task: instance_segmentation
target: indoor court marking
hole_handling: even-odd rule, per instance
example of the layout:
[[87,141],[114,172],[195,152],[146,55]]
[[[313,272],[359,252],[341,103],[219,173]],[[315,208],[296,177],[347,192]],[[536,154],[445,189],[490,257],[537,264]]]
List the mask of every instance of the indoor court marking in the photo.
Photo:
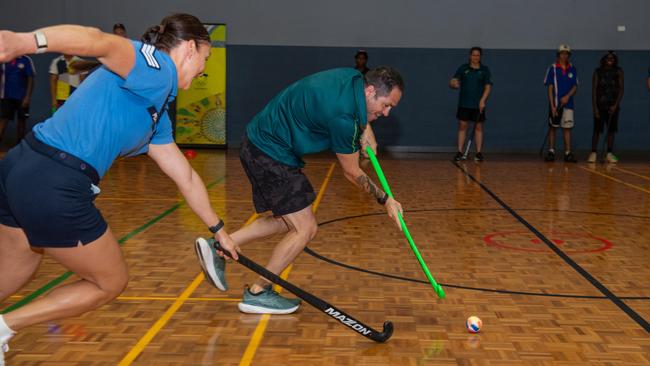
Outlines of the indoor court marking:
[[[306,172],[312,182],[320,182],[318,209],[319,234],[291,268],[291,281],[374,326],[390,319],[396,325],[393,337],[386,344],[376,344],[357,335],[305,304],[298,313],[286,316],[255,316],[237,312],[242,287],[255,276],[241,265],[229,264],[230,292],[222,294],[204,281],[191,246],[195,236],[203,234],[203,227],[186,205],[181,205],[175,187],[154,171],[145,159],[130,163],[135,175],[146,166],[147,175],[138,186],[121,174],[108,177],[103,194],[121,199],[97,202],[121,239],[137,230],[123,247],[132,274],[128,289],[113,302],[83,316],[26,329],[15,337],[8,359],[9,365],[115,365],[119,363],[138,365],[332,365],[443,365],[472,364],[478,359],[494,364],[526,363],[580,365],[604,363],[627,365],[650,364],[650,339],[647,330],[549,248],[532,233],[460,169],[438,156],[401,160],[379,156],[397,199],[405,206],[405,219],[435,278],[444,286],[447,298],[439,301],[428,284],[402,235],[373,201],[350,184],[328,156],[309,159]],[[650,196],[626,183],[643,188],[645,174],[644,167],[630,163],[609,171],[597,169],[604,177],[582,166],[549,165],[536,161],[497,160],[466,165],[465,170],[602,285],[642,319],[650,319],[650,271],[639,253],[650,253],[650,235],[645,228],[650,222]],[[250,189],[237,158],[221,152],[204,151],[191,162],[199,172],[212,174],[209,183],[224,179],[210,190],[211,201],[228,223],[244,222],[250,215]],[[35,279],[40,285],[25,289],[2,304],[2,309],[16,303],[64,272],[59,265],[45,261]],[[268,242],[246,245],[242,250],[257,260],[266,257],[277,237]],[[485,326],[478,335],[468,335],[463,322],[470,314],[482,317]],[[607,250],[597,251],[599,243],[594,237],[613,243]],[[149,194],[152,188],[147,182],[160,182],[159,196]],[[161,200],[128,200],[128,186],[134,198],[151,197]],[[136,346],[149,333],[147,343]],[[500,246],[490,245],[490,239],[499,241]],[[321,201],[326,185],[328,199]]]

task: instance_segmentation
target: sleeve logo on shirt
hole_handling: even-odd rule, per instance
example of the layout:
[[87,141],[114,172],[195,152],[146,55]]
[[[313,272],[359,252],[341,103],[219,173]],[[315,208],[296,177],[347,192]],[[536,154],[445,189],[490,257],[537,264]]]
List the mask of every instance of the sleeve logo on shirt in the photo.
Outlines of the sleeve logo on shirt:
[[159,70],[160,66],[154,54],[155,54],[156,50],[155,46],[150,44],[143,44],[140,50],[140,51],[144,57],[148,66],[155,69]]

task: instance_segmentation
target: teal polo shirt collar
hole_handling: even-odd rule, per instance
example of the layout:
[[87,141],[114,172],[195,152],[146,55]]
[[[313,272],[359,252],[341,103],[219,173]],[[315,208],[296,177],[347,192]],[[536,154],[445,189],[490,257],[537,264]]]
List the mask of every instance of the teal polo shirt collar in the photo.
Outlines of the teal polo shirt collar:
[[355,122],[356,123],[365,128],[367,121],[367,109],[365,95],[365,85],[363,75],[359,74],[359,77],[355,78],[353,82],[355,102],[357,108],[356,113],[353,117]]

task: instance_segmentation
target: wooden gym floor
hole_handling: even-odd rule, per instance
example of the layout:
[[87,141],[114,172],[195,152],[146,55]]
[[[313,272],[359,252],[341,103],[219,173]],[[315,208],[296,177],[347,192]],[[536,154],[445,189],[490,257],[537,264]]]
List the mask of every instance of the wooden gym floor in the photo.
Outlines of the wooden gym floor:
[[[117,161],[103,181],[97,203],[122,245],[131,271],[130,285],[118,299],[86,315],[23,329],[12,341],[7,365],[501,365],[650,365],[650,280],[650,163],[624,161],[617,166],[545,163],[531,156],[522,158],[488,156],[486,163],[453,165],[446,155],[421,155],[417,158],[379,157],[392,189],[407,211],[404,218],[434,276],[445,288],[447,299],[438,299],[429,285],[407,279],[426,280],[405,239],[371,199],[347,182],[331,155],[309,158],[305,171],[320,195],[316,206],[320,232],[309,246],[318,257],[303,252],[285,274],[291,282],[325,299],[379,330],[386,319],[394,322],[394,336],[385,344],[370,342],[306,304],[294,315],[274,316],[239,314],[236,305],[245,285],[256,278],[251,272],[232,261],[228,266],[229,292],[220,292],[205,282],[194,254],[193,240],[207,231],[182,200],[174,185],[145,157]],[[232,232],[251,218],[253,212],[249,186],[235,152],[200,151],[192,163],[207,184],[212,202]],[[76,279],[47,257],[30,284],[0,305],[0,310],[25,302],[58,284]],[[242,251],[256,261],[265,262],[277,238],[244,246]],[[480,335],[470,335],[465,328],[465,319],[472,314],[484,320]],[[404,277],[399,279],[368,273],[363,270]],[[337,263],[353,266],[360,270],[341,267]]]

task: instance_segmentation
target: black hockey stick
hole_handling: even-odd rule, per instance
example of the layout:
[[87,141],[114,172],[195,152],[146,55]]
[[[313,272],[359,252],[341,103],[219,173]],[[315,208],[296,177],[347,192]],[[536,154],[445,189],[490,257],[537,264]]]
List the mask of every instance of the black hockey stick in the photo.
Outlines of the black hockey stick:
[[[361,335],[370,339],[376,342],[385,342],[392,336],[393,330],[393,325],[391,321],[385,321],[383,325],[383,331],[379,332],[355,319],[343,311],[335,307],[323,300],[303,290],[292,284],[241,254],[238,254],[238,258],[237,262],[255,272],[270,281],[278,285],[291,292],[320,311],[340,322]],[[214,241],[216,250],[224,252],[228,257],[232,258],[231,254],[222,248],[219,243]]]
[[543,142],[539,150],[539,157],[543,156],[543,153],[547,143],[552,127],[553,124],[559,126],[560,126],[562,118],[564,108],[560,106],[556,107],[557,115],[554,119],[552,116],[549,116],[548,125],[548,127],[545,134]]

